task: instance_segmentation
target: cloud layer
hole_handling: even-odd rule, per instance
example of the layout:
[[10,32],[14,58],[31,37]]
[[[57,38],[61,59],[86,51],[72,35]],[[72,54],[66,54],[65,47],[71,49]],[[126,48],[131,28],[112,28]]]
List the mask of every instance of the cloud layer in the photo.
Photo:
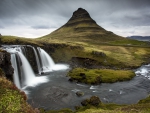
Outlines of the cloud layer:
[[81,7],[87,10],[91,16],[97,23],[98,24],[107,30],[112,31],[117,34],[120,35],[124,36],[137,35],[143,35],[145,36],[150,35],[150,0],[0,0],[0,33],[6,35],[13,35],[29,37],[36,37],[40,36],[45,35],[56,29],[60,27],[68,21],[71,17],[74,11]]

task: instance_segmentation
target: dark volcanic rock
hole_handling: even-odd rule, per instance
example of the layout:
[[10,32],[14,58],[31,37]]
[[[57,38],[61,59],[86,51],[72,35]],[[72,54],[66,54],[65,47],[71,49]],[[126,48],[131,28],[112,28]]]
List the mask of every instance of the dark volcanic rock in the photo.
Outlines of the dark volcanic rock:
[[73,15],[71,19],[69,20],[73,20],[79,18],[90,18],[91,19],[90,15],[89,14],[86,10],[82,8],[78,8],[78,10],[74,12],[73,11]]
[[99,29],[97,30],[104,29],[102,28],[96,24],[96,22],[91,18],[89,13],[84,9],[82,8],[77,8],[79,9],[75,11],[72,16],[69,20],[65,25],[67,27],[80,25],[78,24],[84,24],[82,23],[86,24],[90,25],[89,24],[92,26],[88,27],[83,26],[81,27],[75,27],[74,30],[77,31],[85,31],[93,29],[97,29],[95,30]]
[[12,66],[11,65],[11,58],[10,54],[5,51],[1,51],[0,54],[0,68],[4,71],[5,75],[8,79],[12,81],[13,79],[13,74],[14,70]]
[[101,102],[99,98],[100,97],[94,96],[93,95],[90,99],[90,102],[89,103],[94,106],[98,106]]
[[83,106],[87,106],[89,104],[89,100],[87,99],[86,99],[82,101],[81,104]]
[[90,99],[86,99],[81,102],[82,106],[93,105],[94,106],[98,106],[101,102],[99,98],[100,97],[94,96],[93,95]]
[[76,95],[79,97],[84,95],[84,93],[79,91],[75,93],[77,94]]
[[95,60],[88,58],[76,57],[72,57],[71,62],[72,63],[70,63],[72,67],[80,67],[91,68],[98,64],[98,63],[100,63]]

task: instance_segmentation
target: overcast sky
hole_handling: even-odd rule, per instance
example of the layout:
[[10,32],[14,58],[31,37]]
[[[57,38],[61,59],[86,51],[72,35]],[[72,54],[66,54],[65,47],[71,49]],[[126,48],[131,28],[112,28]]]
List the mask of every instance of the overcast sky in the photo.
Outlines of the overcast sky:
[[109,31],[111,31],[118,35],[125,36],[137,35],[146,36],[150,36],[150,0],[0,0],[0,33],[3,35],[10,35],[26,37],[30,38],[43,36],[44,35],[49,34],[49,33],[65,24],[71,17],[74,11],[81,7],[88,11],[91,16],[97,23],[99,25]]

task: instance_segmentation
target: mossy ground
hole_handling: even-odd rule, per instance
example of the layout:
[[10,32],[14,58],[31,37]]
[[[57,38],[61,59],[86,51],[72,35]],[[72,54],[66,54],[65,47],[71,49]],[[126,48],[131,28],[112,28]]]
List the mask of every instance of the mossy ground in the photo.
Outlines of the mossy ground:
[[90,84],[108,83],[113,83],[115,82],[128,80],[132,79],[135,75],[135,73],[133,71],[129,70],[120,70],[104,69],[90,69],[80,68],[76,68],[72,70],[68,73],[68,77],[69,75],[73,80],[77,80],[79,82]]
[[[48,35],[43,38],[37,39],[31,39],[21,38],[10,36],[1,36],[0,39],[0,44],[27,44],[39,46],[49,45],[49,44],[53,43],[56,45],[66,44],[67,46],[59,48],[54,48],[54,51],[50,53],[55,62],[70,62],[70,61],[72,57],[76,57],[87,58],[95,60],[102,66],[107,67],[119,69],[131,68],[135,68],[140,66],[144,63],[149,63],[150,61],[149,57],[150,55],[150,45],[148,42],[144,42],[126,39],[122,39],[118,41],[114,40],[110,41],[108,40],[113,36],[111,34],[107,35],[108,37],[107,39],[105,35],[106,34],[102,34],[100,38],[95,35],[87,36],[89,37],[82,36],[82,33],[77,33],[76,36],[71,37],[74,34],[66,34],[64,33],[57,37],[53,38],[53,37],[54,36],[50,37]],[[0,88],[1,92],[6,92],[7,97],[3,96],[6,98],[9,98],[7,103],[6,99],[3,99],[6,101],[0,101],[6,103],[6,105],[0,104],[4,113],[13,113],[11,110],[18,110],[14,112],[15,113],[25,113],[23,112],[29,113],[36,112],[24,101],[22,96],[20,96],[20,92],[19,90],[8,88],[13,86],[11,82],[4,79],[6,78],[1,77],[1,81],[2,85],[0,85]],[[149,99],[150,101],[149,97],[144,100],[140,101],[138,104],[121,106],[120,105],[110,104],[103,104],[99,107],[97,107],[89,106],[76,111],[76,112],[85,113],[138,113],[136,112],[143,113],[149,113],[150,111],[149,105],[150,107]],[[68,110],[64,109],[66,110],[54,111],[49,111],[51,112],[46,111],[46,113],[70,113],[74,111]],[[106,56],[105,57],[94,55],[93,56],[92,51],[102,52],[106,54]],[[112,72],[110,70],[106,72],[107,71],[103,70],[103,75],[108,74],[112,75]],[[106,76],[102,79],[107,81],[109,80]],[[4,111],[4,107],[8,107],[8,111]],[[2,94],[0,94],[0,99],[3,98]],[[73,48],[78,46],[82,48]],[[112,81],[116,81],[116,78],[115,79]],[[92,74],[96,76],[98,75],[94,74]],[[15,108],[16,104],[18,106]],[[114,35],[113,35],[114,38],[116,36]],[[89,72],[92,73],[96,73],[94,72]],[[114,76],[117,77],[116,75]],[[111,77],[113,76],[108,76]],[[6,81],[8,82],[3,82]]]
[[[2,76],[4,75],[0,75],[0,113],[37,113],[36,110],[35,110],[28,104],[27,104],[26,100],[27,98],[24,92],[20,91],[15,85],[4,77]],[[4,74],[2,71],[0,74]]]
[[86,106],[79,106],[77,107],[78,109],[74,111],[73,111],[69,109],[55,110],[45,111],[42,109],[41,108],[41,113],[149,113],[150,111],[149,105],[150,107],[150,101],[146,101],[149,100],[150,100],[150,97],[147,97],[147,98],[140,101],[138,102],[140,103],[129,105],[124,105],[110,104],[112,103],[108,104],[101,103],[97,106],[88,105]]
[[[149,63],[150,61],[150,57],[149,59],[150,53],[150,44],[148,44],[148,42],[137,41],[135,40],[131,40],[123,38],[122,40],[118,41],[105,41],[95,40],[92,38],[85,40],[84,37],[80,37],[80,35],[78,38],[70,37],[68,40],[67,38],[63,39],[59,38],[57,41],[57,38],[51,38],[53,39],[46,38],[48,36],[44,36],[46,37],[41,39],[32,39],[22,38],[11,36],[1,36],[0,39],[0,44],[28,44],[42,47],[54,44],[55,45],[64,45],[62,44],[68,45],[63,47],[57,48],[57,46],[53,47],[54,51],[49,51],[48,49],[49,54],[51,55],[55,62],[64,62],[69,63],[72,57],[76,57],[87,58],[94,60],[95,60],[102,66],[109,66],[112,68],[133,68],[131,67],[135,68],[140,66],[144,63]],[[105,57],[94,55],[92,53],[93,51],[102,52],[107,55]]]

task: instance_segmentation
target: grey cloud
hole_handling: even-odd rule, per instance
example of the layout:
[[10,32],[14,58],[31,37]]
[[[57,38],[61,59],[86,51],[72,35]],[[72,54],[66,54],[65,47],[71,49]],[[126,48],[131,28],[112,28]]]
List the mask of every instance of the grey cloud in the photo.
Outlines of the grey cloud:
[[0,28],[3,29],[4,29],[4,27],[0,25]]
[[87,10],[91,16],[99,25],[112,26],[116,28],[127,26],[150,26],[150,0],[0,0],[0,25],[5,27],[10,26],[16,25],[21,26],[30,26],[35,29],[41,29],[56,28],[60,27],[68,21],[71,17],[74,11],[81,7]]
[[38,26],[31,26],[31,28],[36,29],[48,29],[52,27],[48,26],[40,25]]

